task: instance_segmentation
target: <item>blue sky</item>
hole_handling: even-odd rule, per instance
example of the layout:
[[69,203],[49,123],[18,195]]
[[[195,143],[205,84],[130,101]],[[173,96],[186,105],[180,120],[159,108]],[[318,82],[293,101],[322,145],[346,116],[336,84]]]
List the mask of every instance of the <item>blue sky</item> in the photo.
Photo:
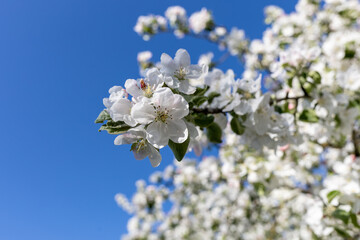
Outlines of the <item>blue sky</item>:
[[[146,43],[133,30],[137,17],[149,13],[162,14],[168,6],[181,5],[190,13],[205,7],[212,9],[217,23],[230,27],[235,26],[245,29],[248,37],[259,38],[266,27],[263,23],[263,7],[270,4],[281,6],[288,12],[294,9],[295,0],[217,1],[176,1],[164,0],[148,1],[94,0],[1,0],[0,5],[0,102],[2,131],[0,137],[0,240],[26,240],[97,240],[118,239],[126,230],[127,215],[115,204],[114,195],[120,191],[130,197],[135,190],[135,181],[140,178],[147,179],[150,174],[172,163],[172,156],[168,148],[163,151],[163,161],[157,169],[152,168],[148,160],[136,161],[127,146],[113,146],[114,136],[96,132],[99,127],[93,123],[99,112],[103,109],[102,98],[108,95],[107,90],[114,85],[122,85],[127,78],[139,77],[136,56],[139,51],[151,50],[156,61],[164,51],[173,56],[178,48],[186,48],[195,62],[200,54],[212,50],[220,57],[217,47],[197,39],[188,38],[180,40],[169,34],[158,36]],[[241,74],[236,59],[229,59],[222,68],[233,68],[236,73]]]

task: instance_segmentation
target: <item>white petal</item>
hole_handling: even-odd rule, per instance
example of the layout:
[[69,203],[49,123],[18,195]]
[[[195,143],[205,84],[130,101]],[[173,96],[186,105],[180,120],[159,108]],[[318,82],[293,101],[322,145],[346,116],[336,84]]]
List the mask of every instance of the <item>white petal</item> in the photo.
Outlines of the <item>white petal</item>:
[[110,94],[117,92],[119,92],[123,90],[124,89],[120,86],[114,86],[110,88],[109,91]]
[[174,60],[177,66],[180,67],[186,67],[190,65],[191,63],[190,59],[190,55],[188,53],[185,49],[179,49],[176,53]]
[[139,88],[138,83],[136,80],[132,79],[127,79],[125,83],[125,87],[127,92],[128,93],[134,97],[137,98],[143,96],[142,90]]
[[239,115],[243,115],[249,112],[250,112],[251,108],[250,104],[246,101],[244,100],[240,100],[240,101],[239,105],[234,108],[235,113]]
[[200,66],[196,65],[192,65],[187,68],[187,73],[186,77],[189,79],[196,79],[200,78],[203,73],[203,68]]
[[184,121],[182,120],[169,120],[168,122],[167,120],[168,134],[169,136],[170,134],[170,138],[173,142],[177,143],[181,143],[185,142],[188,136],[188,130]]
[[257,134],[262,135],[264,135],[268,130],[268,121],[267,116],[264,116],[264,114],[259,114],[256,112],[253,114],[254,116],[255,130]]
[[171,114],[173,119],[180,119],[188,115],[189,113],[189,107],[187,101],[182,96],[178,94],[174,94],[173,99],[171,100],[173,100],[169,108],[170,108],[170,113],[168,114]]
[[146,146],[138,150],[133,150],[133,153],[136,160],[141,160],[145,158],[150,154],[150,150],[148,146]]
[[131,114],[132,118],[136,121],[141,124],[147,124],[151,122],[155,119],[156,115],[155,110],[153,106],[146,102],[138,102],[133,106],[131,110]]
[[139,139],[138,136],[134,135],[130,133],[126,133],[121,135],[120,135],[115,138],[114,143],[116,145],[132,144],[133,143]]
[[168,88],[164,88],[159,91],[155,93],[154,94],[152,99],[153,103],[157,106],[166,107],[171,107],[173,102],[174,102],[174,96],[175,94]]
[[159,122],[153,122],[148,126],[146,130],[147,134],[147,138],[148,142],[158,149],[162,148],[168,144],[169,137],[168,132],[168,128],[167,130],[166,124]]
[[137,121],[136,123],[135,119],[132,118],[131,115],[125,115],[123,119],[124,122],[128,125],[133,127],[137,125]]
[[127,99],[121,99],[119,100],[113,104],[109,110],[109,112],[111,116],[114,121],[123,121],[125,116],[130,115],[131,108],[132,106],[131,102]]
[[162,74],[161,74],[157,68],[150,68],[146,73],[147,79],[146,79],[149,84],[152,88],[157,88],[158,86],[162,86],[164,82]]
[[176,65],[174,61],[170,56],[165,53],[164,52],[161,56],[161,71],[168,75],[173,75],[176,70]]
[[159,166],[159,165],[161,161],[162,160],[161,155],[156,149],[149,144],[149,146],[150,152],[148,157],[149,157],[152,167],[156,167]]
[[180,84],[178,90],[183,93],[188,94],[193,94],[196,90],[196,88],[190,85],[189,81],[187,80],[182,80],[184,81],[180,81]]

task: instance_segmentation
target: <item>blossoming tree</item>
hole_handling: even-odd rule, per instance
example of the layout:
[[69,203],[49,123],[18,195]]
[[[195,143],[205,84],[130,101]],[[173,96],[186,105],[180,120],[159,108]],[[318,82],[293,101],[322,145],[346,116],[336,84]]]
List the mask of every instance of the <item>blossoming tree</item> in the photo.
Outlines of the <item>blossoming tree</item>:
[[[202,55],[197,64],[191,61],[189,53],[180,48],[173,57],[164,53],[158,63],[151,62],[151,52],[139,52],[138,59],[142,78],[126,80],[124,87],[116,86],[109,89],[110,96],[103,101],[106,108],[95,121],[103,124],[100,129],[116,135],[115,145],[130,144],[136,160],[148,157],[153,167],[157,167],[161,161],[161,149],[169,145],[177,161],[174,165],[169,165],[164,172],[156,172],[150,178],[151,184],[147,185],[144,181],[137,181],[137,191],[131,200],[120,194],[115,196],[117,203],[132,215],[128,223],[128,232],[123,239],[360,239],[360,124],[360,2],[356,0],[300,0],[296,6],[296,11],[286,15],[281,8],[273,6],[266,7],[266,22],[269,26],[262,39],[248,40],[243,30],[235,28],[230,30],[216,23],[211,12],[204,8],[188,17],[185,9],[179,6],[168,7],[164,16],[140,16],[134,30],[146,40],[163,32],[172,32],[179,38],[193,36],[215,43],[230,56],[239,58],[245,69],[238,79],[231,69],[224,71],[219,69],[212,53]],[[203,147],[219,145],[219,156],[206,157],[200,161],[183,159],[186,153],[191,151],[200,156]]]

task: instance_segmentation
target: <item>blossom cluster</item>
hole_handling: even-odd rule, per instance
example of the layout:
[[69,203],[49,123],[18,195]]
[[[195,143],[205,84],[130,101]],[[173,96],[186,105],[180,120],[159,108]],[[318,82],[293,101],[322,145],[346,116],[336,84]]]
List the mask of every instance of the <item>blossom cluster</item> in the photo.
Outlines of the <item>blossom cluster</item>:
[[[167,145],[172,149],[177,160],[181,160],[187,152],[193,150],[198,156],[209,144],[219,144],[219,157],[204,157],[200,162],[188,159],[168,166],[164,172],[157,172],[151,176],[151,184],[140,181],[137,186],[137,192],[131,200],[120,194],[115,197],[118,204],[133,215],[128,224],[128,234],[124,235],[124,239],[240,239],[275,239],[360,239],[360,123],[360,2],[356,0],[299,0],[293,12],[288,14],[279,7],[270,6],[265,9],[267,27],[261,39],[248,40],[242,30],[234,28],[230,31],[225,27],[217,24],[211,12],[204,8],[188,17],[185,10],[180,6],[169,7],[159,22],[149,20],[153,15],[140,17],[135,30],[147,40],[158,33],[171,31],[178,37],[198,37],[218,45],[221,51],[226,51],[225,57],[232,56],[239,58],[244,70],[238,78],[232,69],[224,71],[219,68],[223,60],[213,61],[214,53],[204,53],[199,59],[198,64],[192,65],[187,51],[180,49],[174,59],[163,53],[160,64],[151,62],[151,52],[139,53],[140,73],[145,77],[140,80],[127,80],[124,87],[114,87],[110,89],[110,97],[104,100],[105,110],[100,114],[97,122],[107,121],[100,129],[118,135],[114,144],[131,143],[136,160],[148,156],[154,167],[161,161],[160,149]],[[171,211],[165,210],[164,205],[171,206]]]
[[102,101],[106,108],[99,116],[96,122],[109,121],[100,128],[112,134],[121,134],[115,138],[115,145],[130,144],[136,159],[143,159],[148,156],[153,167],[159,166],[161,159],[159,150],[168,145],[173,151],[176,158],[181,161],[185,154],[195,148],[197,153],[201,153],[201,142],[204,142],[204,134],[210,143],[222,143],[222,131],[229,121],[234,132],[241,136],[244,143],[248,143],[255,148],[275,148],[279,145],[286,145],[292,141],[294,116],[288,113],[279,114],[271,104],[270,94],[261,94],[261,74],[256,80],[242,79],[236,79],[232,69],[224,73],[219,69],[215,68],[209,72],[207,65],[191,64],[190,57],[187,51],[179,48],[173,60],[169,55],[164,53],[158,66],[145,69],[143,78],[138,80],[132,79],[126,80],[124,88],[120,86],[115,86],[109,89],[110,96]]

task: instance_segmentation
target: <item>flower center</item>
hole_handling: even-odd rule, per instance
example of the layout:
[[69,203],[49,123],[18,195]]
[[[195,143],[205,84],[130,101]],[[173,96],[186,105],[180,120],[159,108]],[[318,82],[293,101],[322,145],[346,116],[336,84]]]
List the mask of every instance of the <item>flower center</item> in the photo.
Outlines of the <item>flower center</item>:
[[148,98],[151,98],[153,94],[152,87],[151,89],[150,85],[146,84],[144,80],[142,78],[140,81],[140,85],[141,89],[144,93],[144,96]]
[[145,147],[146,149],[146,140],[144,139],[140,139],[142,140],[139,140],[132,144],[131,149],[131,151],[136,151],[137,153],[144,149]]
[[185,80],[186,75],[186,71],[185,68],[181,67],[177,70],[176,69],[174,76],[179,80]]
[[164,123],[166,123],[166,121],[168,118],[172,119],[172,115],[170,115],[168,109],[166,108],[162,109],[158,106],[155,111],[156,112],[156,116],[155,121],[160,121]]

